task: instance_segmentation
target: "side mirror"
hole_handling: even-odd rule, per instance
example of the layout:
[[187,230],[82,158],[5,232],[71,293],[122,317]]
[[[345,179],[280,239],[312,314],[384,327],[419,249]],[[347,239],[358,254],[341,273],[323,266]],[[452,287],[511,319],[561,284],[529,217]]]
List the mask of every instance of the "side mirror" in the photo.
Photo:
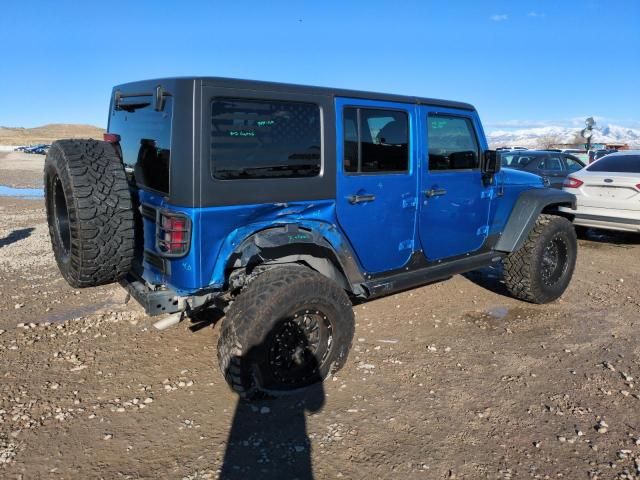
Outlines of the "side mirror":
[[494,150],[488,150],[484,152],[482,168],[482,172],[483,176],[488,177],[492,177],[500,171],[501,167],[501,155]]

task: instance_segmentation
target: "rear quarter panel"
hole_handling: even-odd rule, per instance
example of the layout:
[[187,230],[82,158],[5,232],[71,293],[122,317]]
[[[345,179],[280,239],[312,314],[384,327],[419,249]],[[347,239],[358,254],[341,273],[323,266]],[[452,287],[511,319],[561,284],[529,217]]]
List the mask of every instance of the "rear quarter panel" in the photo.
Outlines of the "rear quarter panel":
[[[226,268],[232,252],[248,237],[254,233],[271,227],[293,223],[306,228],[320,232],[336,251],[340,250],[346,241],[336,226],[335,211],[335,202],[331,200],[311,202],[277,203],[197,208],[183,207],[168,204],[164,198],[152,192],[141,191],[141,201],[157,208],[164,208],[187,215],[192,221],[191,245],[188,253],[182,258],[166,259],[170,265],[169,272],[164,274],[145,261],[144,268],[144,276],[147,281],[156,284],[166,284],[182,294],[189,294],[205,288],[220,289],[224,286],[226,279]],[[145,219],[145,249],[157,253],[155,243],[155,224],[151,219]]]

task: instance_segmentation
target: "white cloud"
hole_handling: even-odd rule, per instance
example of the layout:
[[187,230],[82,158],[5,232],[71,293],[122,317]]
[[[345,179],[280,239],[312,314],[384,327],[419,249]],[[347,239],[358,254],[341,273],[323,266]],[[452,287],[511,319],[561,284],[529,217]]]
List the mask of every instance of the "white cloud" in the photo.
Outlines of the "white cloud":
[[545,17],[545,14],[543,13],[538,12],[534,11],[530,11],[527,15],[529,17],[536,18],[540,18]]
[[490,19],[493,21],[498,22],[505,21],[508,19],[508,15],[506,14],[495,14],[490,17]]

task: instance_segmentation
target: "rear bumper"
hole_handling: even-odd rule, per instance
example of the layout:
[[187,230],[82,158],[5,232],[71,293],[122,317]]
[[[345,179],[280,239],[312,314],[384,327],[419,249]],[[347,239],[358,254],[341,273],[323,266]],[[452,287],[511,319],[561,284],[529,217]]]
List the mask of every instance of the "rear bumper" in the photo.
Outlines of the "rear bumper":
[[189,297],[180,297],[174,290],[168,289],[162,289],[152,290],[142,281],[131,275],[129,275],[119,282],[128,292],[144,309],[149,316],[153,316],[168,313],[174,313],[184,311],[186,307],[186,299]]
[[188,315],[201,309],[211,306],[221,295],[221,291],[200,291],[191,295],[183,296],[179,295],[176,291],[163,285],[152,288],[145,282],[131,273],[119,282],[137,302],[144,308],[147,315],[151,316],[181,312],[185,312]]
[[573,225],[580,226],[632,232],[640,232],[640,212],[631,211],[623,211],[604,208],[578,206],[577,210],[573,211],[563,208],[560,209],[574,216]]

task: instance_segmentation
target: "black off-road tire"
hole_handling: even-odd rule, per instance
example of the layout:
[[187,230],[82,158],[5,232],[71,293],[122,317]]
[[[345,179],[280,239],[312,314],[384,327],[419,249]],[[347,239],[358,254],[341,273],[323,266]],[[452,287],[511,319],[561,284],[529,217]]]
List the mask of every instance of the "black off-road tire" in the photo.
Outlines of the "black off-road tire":
[[516,298],[533,303],[540,304],[552,302],[560,297],[566,289],[571,279],[575,266],[577,255],[577,241],[575,231],[570,221],[560,216],[543,214],[538,217],[535,225],[524,244],[520,249],[510,254],[504,261],[504,279],[509,292]]
[[[344,365],[353,339],[355,322],[351,301],[342,288],[322,275],[304,266],[291,265],[272,268],[262,273],[245,288],[231,306],[223,322],[218,345],[218,362],[227,382],[242,398],[249,400],[260,398],[279,392],[299,389],[323,380],[326,376],[340,369]],[[318,319],[330,333],[330,337],[319,332],[319,337],[327,340],[328,348],[325,352],[320,347],[310,353],[316,371],[303,371],[306,376],[293,370],[292,378],[299,374],[299,378],[294,382],[288,383],[276,374],[280,371],[271,364],[273,345],[281,345],[273,340],[275,332],[279,332],[283,325],[295,316],[300,323],[306,323],[308,318],[305,312],[312,318]]]
[[115,282],[122,278],[131,268],[134,257],[134,214],[128,183],[122,162],[111,143],[93,140],[59,140],[51,146],[46,157],[44,171],[45,199],[48,224],[55,257],[62,275],[70,285],[77,288],[94,286]]

